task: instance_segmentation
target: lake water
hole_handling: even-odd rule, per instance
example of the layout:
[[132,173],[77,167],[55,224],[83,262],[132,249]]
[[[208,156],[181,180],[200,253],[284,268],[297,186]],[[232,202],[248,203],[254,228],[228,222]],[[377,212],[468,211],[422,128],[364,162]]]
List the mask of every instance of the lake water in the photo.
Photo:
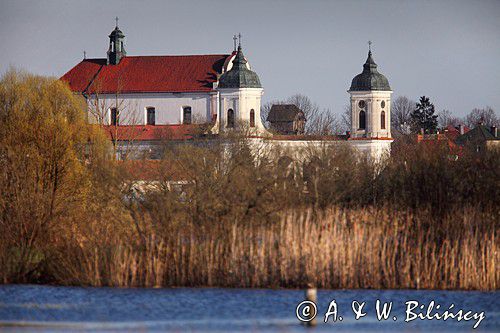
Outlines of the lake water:
[[[301,325],[296,317],[296,307],[304,298],[304,292],[299,290],[222,289],[212,288],[138,289],[57,287],[26,285],[0,285],[0,331],[5,332],[192,332],[317,332],[389,331],[398,332],[459,331],[500,331],[500,292],[410,291],[344,290],[318,290],[318,326],[310,329]],[[455,312],[460,309],[486,313],[477,330],[472,329],[476,321],[436,320],[414,320],[405,324],[406,301],[414,300],[427,304],[433,300],[441,306],[441,313],[453,303]],[[393,309],[388,320],[379,322],[376,317],[375,303],[378,298],[383,302],[393,301]],[[337,303],[338,314],[344,321],[324,324],[322,320],[332,299]],[[367,302],[363,309],[368,315],[356,321],[351,306],[354,300]]]

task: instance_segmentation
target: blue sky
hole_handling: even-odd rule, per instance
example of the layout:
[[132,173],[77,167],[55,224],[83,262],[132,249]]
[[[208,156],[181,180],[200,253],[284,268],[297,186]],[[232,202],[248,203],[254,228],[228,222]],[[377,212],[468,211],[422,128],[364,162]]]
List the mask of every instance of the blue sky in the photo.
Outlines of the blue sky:
[[216,0],[206,1],[93,1],[50,1],[0,0],[0,72],[4,72],[12,65],[38,74],[60,76],[81,60],[85,49],[89,57],[105,57],[109,34],[114,27],[114,16],[120,16],[120,27],[126,35],[126,48],[129,55],[205,54],[230,52],[232,48],[232,35],[241,31],[245,54],[260,77],[265,89],[264,101],[283,99],[295,93],[305,94],[322,107],[339,114],[348,100],[347,90],[353,77],[360,72],[367,53],[367,41],[372,40],[374,57],[380,71],[388,77],[395,96],[402,95],[415,99],[422,95],[429,96],[438,110],[448,109],[461,117],[475,107],[491,106],[500,114],[500,1],[313,1],[235,1]]

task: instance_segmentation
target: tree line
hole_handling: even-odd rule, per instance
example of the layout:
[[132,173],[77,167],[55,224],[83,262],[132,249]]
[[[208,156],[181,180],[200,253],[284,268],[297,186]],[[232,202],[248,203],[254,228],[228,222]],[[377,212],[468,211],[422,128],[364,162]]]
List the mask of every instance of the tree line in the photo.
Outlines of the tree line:
[[[450,110],[444,109],[438,112],[435,109],[435,107],[428,96],[420,96],[418,103],[405,96],[398,96],[391,102],[391,127],[393,136],[397,136],[407,134],[414,134],[422,132],[431,134],[450,125],[456,127],[463,125],[473,128],[480,124],[482,124],[488,127],[500,125],[500,119],[492,108],[488,106],[481,108],[475,108],[468,114],[464,117],[455,116]],[[323,109],[316,103],[311,100],[308,96],[301,94],[294,94],[288,98],[281,100],[274,100],[263,105],[261,111],[262,122],[266,124],[268,114],[273,104],[293,104],[303,111],[307,119],[305,133],[309,135],[335,135],[344,134],[351,129],[351,114],[350,105],[346,105],[341,113],[336,113],[329,109]]]

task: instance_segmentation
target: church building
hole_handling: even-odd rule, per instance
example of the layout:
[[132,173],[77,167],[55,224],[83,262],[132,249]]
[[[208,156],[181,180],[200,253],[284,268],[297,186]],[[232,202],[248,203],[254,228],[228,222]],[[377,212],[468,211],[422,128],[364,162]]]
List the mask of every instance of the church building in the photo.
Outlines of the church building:
[[300,150],[310,146],[339,145],[348,144],[377,158],[389,151],[392,140],[390,129],[390,112],[391,90],[387,78],[378,71],[370,50],[362,72],[353,79],[349,90],[352,122],[350,135],[337,137],[298,135],[272,135],[264,126],[260,117],[263,88],[257,73],[253,71],[243,52],[240,38],[234,37],[234,50],[228,53],[200,55],[148,56],[128,56],[125,47],[125,34],[118,28],[118,20],[116,26],[109,36],[109,46],[106,58],[84,59],[60,78],[69,84],[71,91],[84,95],[88,106],[88,121],[103,126],[111,137],[121,148],[132,141],[143,150],[150,151],[162,140],[179,141],[193,140],[197,137],[191,130],[203,125],[204,133],[215,139],[222,133],[239,131],[252,140],[271,149],[278,146],[289,150],[291,155],[300,156]]

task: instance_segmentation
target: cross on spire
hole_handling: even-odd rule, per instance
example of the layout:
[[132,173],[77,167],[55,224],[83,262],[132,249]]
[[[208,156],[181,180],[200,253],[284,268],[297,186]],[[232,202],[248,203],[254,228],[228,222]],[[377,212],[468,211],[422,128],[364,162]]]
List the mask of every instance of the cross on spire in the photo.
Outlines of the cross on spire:
[[118,27],[118,21],[119,19],[117,15],[115,18],[116,23],[116,27]]
[[83,54],[85,60],[86,58],[86,52],[84,49]]
[[241,38],[242,36],[240,32],[238,35],[238,47],[241,47]]
[[233,35],[233,41],[234,47],[234,51],[236,51],[237,47],[237,35],[235,35],[237,34]]
[[369,48],[369,52],[371,52],[371,48],[372,42],[370,39],[368,42]]

